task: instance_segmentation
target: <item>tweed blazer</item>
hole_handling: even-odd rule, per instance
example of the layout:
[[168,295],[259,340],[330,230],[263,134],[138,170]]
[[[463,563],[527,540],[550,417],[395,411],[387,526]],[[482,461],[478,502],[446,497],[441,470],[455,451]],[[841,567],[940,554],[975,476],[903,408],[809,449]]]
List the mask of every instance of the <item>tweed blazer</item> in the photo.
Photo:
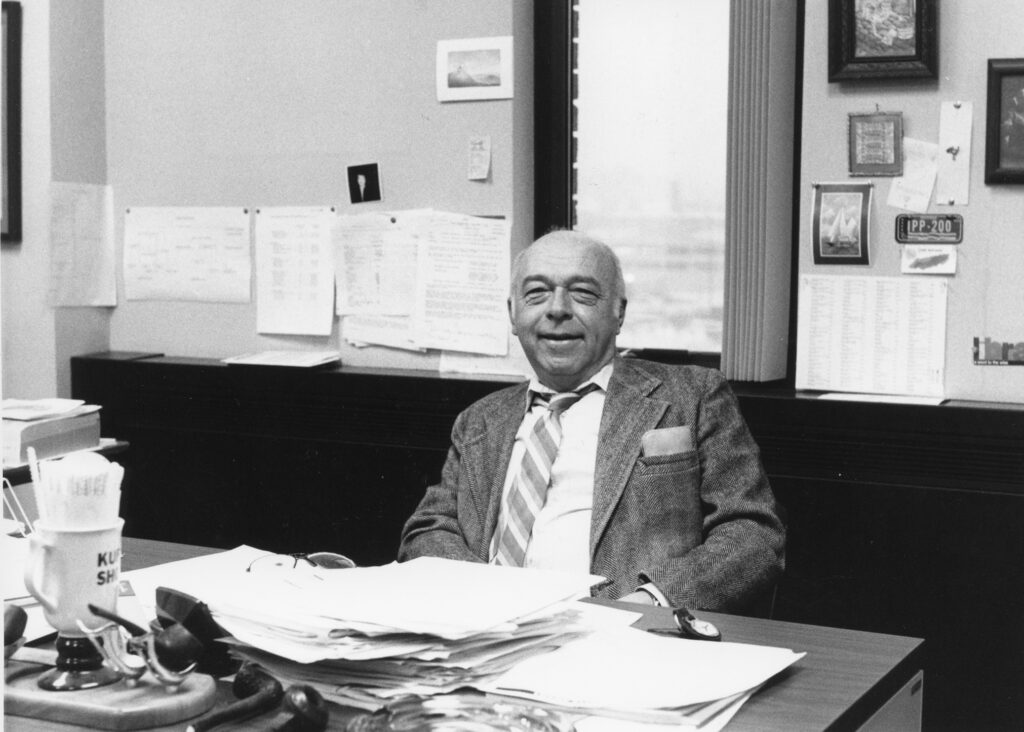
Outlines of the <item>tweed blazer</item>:
[[[654,582],[673,605],[712,610],[743,610],[771,587],[782,572],[785,528],[760,460],[759,451],[742,417],[729,384],[718,371],[692,366],[670,366],[638,359],[616,357],[606,395],[595,468],[590,539],[591,571],[608,579],[593,594],[614,599],[635,591],[643,582]],[[419,505],[403,527],[399,561],[426,555],[487,562],[491,538],[497,525],[503,486],[517,430],[527,409],[528,385],[523,383],[487,395],[458,415],[452,433],[452,442],[439,484],[428,487]],[[690,436],[679,443],[680,451],[644,450],[644,435],[651,431],[683,426],[687,428],[652,435]]]

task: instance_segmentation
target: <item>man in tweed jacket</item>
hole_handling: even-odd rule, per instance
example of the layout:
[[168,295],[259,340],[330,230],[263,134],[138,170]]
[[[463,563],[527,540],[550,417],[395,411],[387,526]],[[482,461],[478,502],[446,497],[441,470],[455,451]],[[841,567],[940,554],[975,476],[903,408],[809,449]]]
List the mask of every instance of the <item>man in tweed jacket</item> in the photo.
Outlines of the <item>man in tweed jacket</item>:
[[[509,308],[513,327],[537,376],[533,381],[500,390],[473,404],[457,418],[440,483],[431,486],[403,529],[399,560],[429,555],[480,562],[495,561],[495,538],[509,487],[525,415],[530,416],[530,389],[567,392],[591,380],[605,387],[577,402],[564,413],[566,442],[574,428],[569,416],[577,410],[584,421],[590,408],[596,436],[581,480],[578,470],[559,483],[563,447],[558,453],[545,509],[556,515],[549,521],[538,517],[529,546],[526,565],[589,571],[609,580],[594,591],[600,597],[722,611],[742,611],[771,588],[782,571],[785,529],[753,441],[727,382],[719,372],[705,368],[672,366],[616,356],[615,339],[623,321],[626,305],[620,263],[608,247],[577,232],[555,232],[539,239],[515,261]],[[582,483],[585,487],[585,503],[559,501]]]

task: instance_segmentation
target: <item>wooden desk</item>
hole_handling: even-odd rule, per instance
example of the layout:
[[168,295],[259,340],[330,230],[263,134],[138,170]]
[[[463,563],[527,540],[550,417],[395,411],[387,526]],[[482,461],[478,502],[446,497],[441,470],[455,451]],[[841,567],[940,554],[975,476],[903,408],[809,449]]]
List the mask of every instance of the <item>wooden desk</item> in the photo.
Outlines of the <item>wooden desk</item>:
[[[700,613],[717,625],[727,640],[790,648],[808,653],[805,657],[776,677],[746,703],[726,728],[727,732],[793,732],[797,730],[840,730],[873,729],[868,720],[901,691],[909,697],[922,667],[923,641],[911,638],[837,629],[712,613]],[[210,553],[218,550],[149,540],[125,538],[122,569],[129,570]],[[4,719],[6,728],[12,732],[74,729],[68,726],[9,716]],[[636,625],[640,627],[670,627],[670,611],[652,607]],[[911,697],[916,706],[917,729],[920,724],[920,697],[923,692],[919,685]],[[332,715],[332,729],[342,729],[340,715]],[[245,729],[260,728],[258,720],[249,722]],[[916,727],[901,725],[892,729],[912,729]],[[225,687],[225,700],[231,696]]]

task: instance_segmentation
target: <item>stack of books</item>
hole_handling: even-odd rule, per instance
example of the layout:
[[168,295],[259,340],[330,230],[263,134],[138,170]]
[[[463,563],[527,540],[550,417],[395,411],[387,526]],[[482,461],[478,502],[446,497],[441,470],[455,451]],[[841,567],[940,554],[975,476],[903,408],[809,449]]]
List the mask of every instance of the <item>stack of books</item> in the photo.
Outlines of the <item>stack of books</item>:
[[86,404],[80,400],[52,398],[35,400],[7,399],[0,402],[0,415],[2,419],[2,461],[5,468],[17,467],[28,463],[28,447],[34,448],[37,458],[42,459],[58,456],[77,450],[95,448],[100,445],[100,406]]

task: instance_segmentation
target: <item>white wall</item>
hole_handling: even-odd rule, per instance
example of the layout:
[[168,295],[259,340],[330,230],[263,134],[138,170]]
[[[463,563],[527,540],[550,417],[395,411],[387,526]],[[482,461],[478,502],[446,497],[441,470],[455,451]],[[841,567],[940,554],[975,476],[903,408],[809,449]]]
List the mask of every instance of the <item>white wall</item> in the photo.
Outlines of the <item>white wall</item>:
[[22,163],[23,239],[19,245],[3,244],[0,262],[2,280],[3,396],[31,398],[55,395],[57,380],[54,339],[55,329],[53,310],[46,303],[46,276],[48,265],[48,233],[47,209],[51,162],[50,139],[49,20],[50,4],[48,0],[22,0]]
[[894,242],[894,217],[903,211],[886,205],[891,178],[875,178],[869,266],[814,266],[809,233],[811,182],[847,181],[847,114],[880,110],[903,112],[905,136],[937,143],[940,105],[944,101],[971,101],[974,107],[970,193],[968,206],[933,207],[929,210],[963,215],[964,231],[957,274],[949,280],[948,323],[946,341],[946,395],[950,398],[1024,402],[1024,367],[975,366],[972,361],[972,338],[989,335],[999,340],[1024,340],[1024,297],[1020,286],[1024,278],[1024,185],[985,186],[984,171],[987,59],[1024,57],[1024,5],[1017,0],[942,0],[939,10],[939,81],[914,80],[831,83],[827,81],[828,37],[826,2],[807,0],[804,65],[800,235],[800,273],[885,276],[899,275],[899,245]]
[[[123,238],[123,209],[132,206],[211,206],[338,205],[340,212],[427,207],[471,214],[502,215],[512,219],[514,250],[525,245],[532,234],[532,3],[506,0],[447,0],[440,2],[397,0],[176,0],[172,1],[106,0],[106,77],[108,176],[114,190],[118,239]],[[116,350],[154,351],[179,356],[220,357],[263,348],[331,347],[337,343],[337,318],[331,338],[259,336],[256,332],[256,306],[182,302],[124,301],[121,281],[119,303],[111,320],[111,347]],[[435,53],[438,39],[515,35],[515,100],[440,104],[435,97]],[[345,166],[369,162],[380,163],[384,201],[352,207],[347,201]],[[344,346],[343,359],[347,364],[435,369],[438,354],[418,355],[378,348],[358,350]],[[466,180],[467,140],[472,135],[491,135],[493,150],[492,177],[484,183]]]
[[109,348],[108,308],[51,308],[46,301],[49,266],[49,185],[51,180],[92,183],[105,183],[105,138],[103,98],[103,0],[77,0],[73,3],[52,3],[47,0],[22,0],[23,27],[22,46],[22,151],[23,239],[19,245],[4,245],[0,265],[2,276],[3,394],[8,397],[31,398],[70,394],[70,356]]

